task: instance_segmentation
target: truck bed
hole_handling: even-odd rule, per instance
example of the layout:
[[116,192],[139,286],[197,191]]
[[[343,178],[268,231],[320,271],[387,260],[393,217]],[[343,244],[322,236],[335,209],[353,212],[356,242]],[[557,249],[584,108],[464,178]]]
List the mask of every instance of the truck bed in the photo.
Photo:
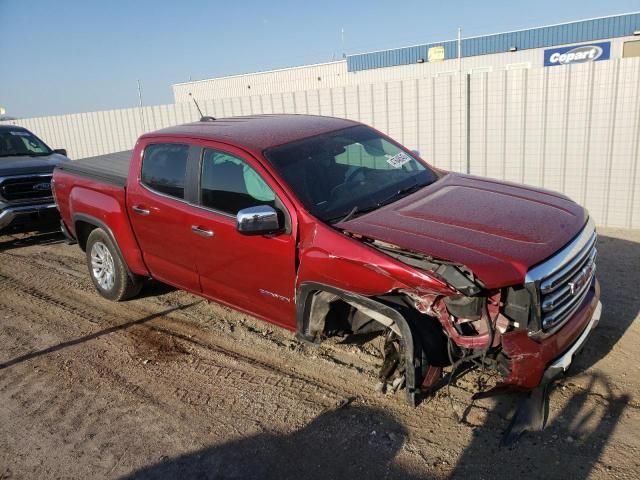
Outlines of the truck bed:
[[126,184],[133,150],[124,151],[91,157],[69,162],[62,164],[57,167],[60,170],[80,176],[94,179],[119,186],[124,187]]

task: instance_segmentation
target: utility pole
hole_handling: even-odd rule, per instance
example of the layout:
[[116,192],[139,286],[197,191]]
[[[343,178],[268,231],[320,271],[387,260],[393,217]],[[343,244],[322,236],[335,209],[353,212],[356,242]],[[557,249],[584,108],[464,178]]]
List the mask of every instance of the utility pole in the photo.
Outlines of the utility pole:
[[142,95],[142,89],[140,80],[138,78],[137,83],[137,84],[139,103],[139,107],[141,120],[142,128],[143,133],[146,132],[143,110]]

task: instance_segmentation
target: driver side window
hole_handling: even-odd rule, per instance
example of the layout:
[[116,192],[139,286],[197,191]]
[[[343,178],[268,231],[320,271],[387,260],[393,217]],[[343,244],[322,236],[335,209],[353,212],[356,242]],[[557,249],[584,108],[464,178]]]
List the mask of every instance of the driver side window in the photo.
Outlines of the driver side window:
[[264,205],[274,206],[275,200],[275,194],[258,173],[244,161],[239,158],[224,152],[210,149],[204,149],[202,161],[201,182],[201,205],[227,214],[236,215],[239,210],[253,206]]

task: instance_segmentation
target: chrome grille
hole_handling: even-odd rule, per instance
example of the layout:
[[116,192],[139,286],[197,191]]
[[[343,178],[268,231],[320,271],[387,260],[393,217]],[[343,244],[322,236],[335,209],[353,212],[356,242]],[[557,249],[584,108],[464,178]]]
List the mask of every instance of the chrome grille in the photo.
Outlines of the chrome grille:
[[42,175],[29,175],[0,178],[0,197],[9,202],[18,202],[36,199],[52,198],[51,185],[52,174],[44,174]]
[[590,219],[585,227],[577,237],[559,252],[548,260],[530,270],[527,275],[527,283],[538,294],[539,306],[537,313],[539,325],[544,332],[560,328],[580,306],[587,294],[595,276],[597,250],[596,246],[597,236],[593,221]]

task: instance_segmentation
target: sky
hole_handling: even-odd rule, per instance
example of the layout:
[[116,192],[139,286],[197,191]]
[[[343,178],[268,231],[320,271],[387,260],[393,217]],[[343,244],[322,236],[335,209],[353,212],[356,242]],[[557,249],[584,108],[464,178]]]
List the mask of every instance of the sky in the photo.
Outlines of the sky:
[[137,79],[142,83],[143,104],[148,105],[173,103],[172,83],[336,60],[347,54],[453,39],[459,26],[463,28],[463,37],[493,33],[640,10],[640,0],[543,0],[520,2],[513,0],[455,1],[333,1],[294,1],[114,0],[0,0],[0,103],[12,117],[30,117],[130,107],[138,104]]

